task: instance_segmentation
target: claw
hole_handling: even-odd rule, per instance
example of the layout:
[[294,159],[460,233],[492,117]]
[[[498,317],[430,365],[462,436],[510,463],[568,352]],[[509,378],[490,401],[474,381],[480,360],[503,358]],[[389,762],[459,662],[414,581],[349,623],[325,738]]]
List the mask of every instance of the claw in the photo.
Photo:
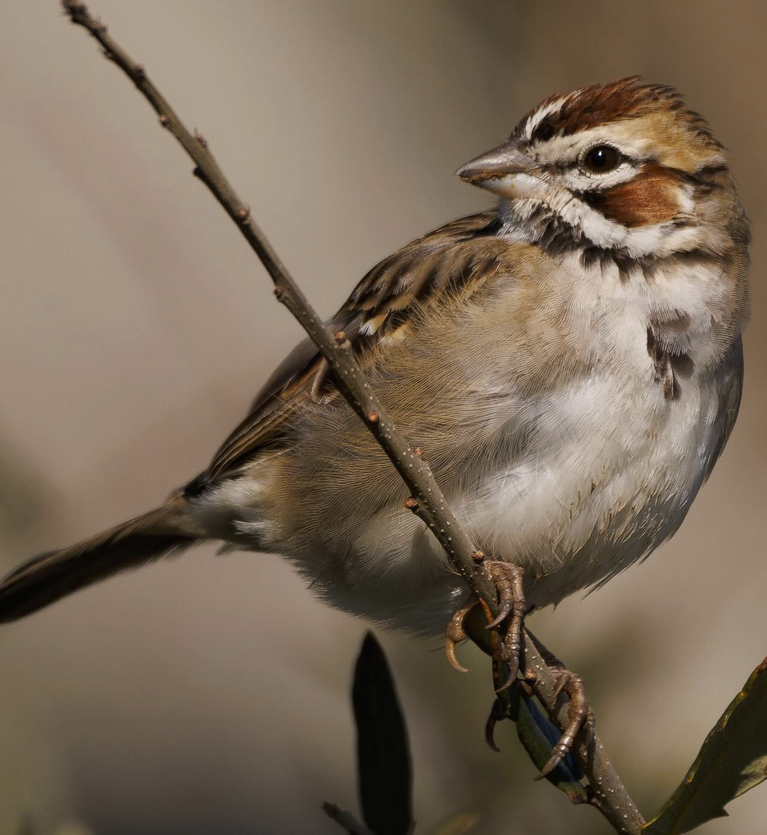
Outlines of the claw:
[[505,718],[503,709],[503,705],[500,699],[496,699],[492,707],[485,726],[485,738],[488,745],[495,752],[500,753],[500,748],[495,744],[494,735],[495,728],[498,722]]
[[568,694],[570,705],[570,714],[568,724],[559,742],[554,748],[549,760],[535,779],[539,780],[544,778],[551,773],[570,752],[578,734],[584,732],[587,743],[593,738],[594,724],[594,717],[589,704],[581,677],[560,667],[555,671],[560,677],[561,684],[557,689],[560,694],[563,690]]
[[517,677],[519,670],[519,661],[521,650],[521,636],[526,607],[523,586],[523,568],[504,562],[493,561],[485,563],[497,588],[499,599],[499,615],[489,624],[488,628],[496,627],[510,618],[501,653],[501,660],[508,665],[509,671],[506,680],[495,692],[499,693],[508,688]]
[[501,599],[499,607],[499,613],[496,618],[489,623],[486,628],[491,629],[498,627],[512,612],[512,604],[511,600],[505,600]]
[[508,563],[497,561],[489,561],[485,563],[496,586],[499,598],[499,612],[496,618],[488,625],[488,629],[494,628],[500,625],[513,611],[515,602],[520,598],[524,599],[521,586],[522,574],[522,568]]
[[470,672],[469,668],[464,667],[457,658],[456,651],[456,641],[448,635],[446,639],[446,655],[449,663],[457,672],[466,673]]
[[572,740],[567,741],[564,735],[561,740],[552,750],[552,755],[544,767],[534,779],[537,781],[542,780],[550,774],[570,752],[572,744]]
[[508,672],[506,680],[495,692],[499,694],[509,688],[516,679],[519,671],[520,662],[519,661],[519,654],[521,650],[521,643],[513,641],[509,642],[507,633],[507,638],[505,639],[501,655],[502,660],[507,664]]
[[513,683],[517,675],[518,669],[514,669],[510,666],[509,672],[503,684],[495,689],[495,693],[499,695],[509,688]]
[[457,658],[456,651],[456,644],[466,638],[466,633],[463,624],[466,617],[478,602],[477,598],[473,594],[468,603],[463,607],[455,612],[448,626],[446,633],[446,653],[447,659],[451,666],[458,671],[464,673],[468,673],[469,669],[461,665]]

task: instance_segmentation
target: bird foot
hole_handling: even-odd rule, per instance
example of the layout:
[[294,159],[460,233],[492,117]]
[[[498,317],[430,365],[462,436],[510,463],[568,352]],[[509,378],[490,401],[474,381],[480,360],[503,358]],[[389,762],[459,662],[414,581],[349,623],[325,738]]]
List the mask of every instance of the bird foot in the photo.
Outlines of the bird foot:
[[486,561],[486,566],[496,586],[499,602],[499,611],[497,617],[487,626],[491,630],[507,621],[507,628],[495,660],[504,663],[508,670],[506,679],[495,691],[499,693],[509,688],[516,678],[519,671],[521,647],[521,636],[526,610],[526,604],[523,587],[524,570],[519,566],[500,561]]
[[580,676],[565,668],[561,662],[536,641],[551,672],[557,679],[556,698],[564,691],[569,701],[569,715],[568,722],[559,741],[554,747],[550,758],[535,779],[540,780],[549,775],[570,752],[578,735],[583,733],[586,744],[590,744],[594,734],[595,718],[586,694],[583,681]]
[[[506,633],[502,640],[493,642],[494,669],[500,670],[505,664],[508,670],[507,678],[499,686],[497,692],[504,690],[510,686],[518,675],[521,647],[521,635],[526,607],[523,589],[523,568],[506,562],[486,560],[485,565],[497,589],[499,608],[498,615],[488,624],[487,629],[493,629],[508,621]],[[469,672],[459,662],[456,655],[456,644],[466,638],[464,623],[468,615],[480,601],[473,593],[467,603],[454,614],[448,626],[446,634],[446,653],[449,663],[459,672]],[[493,616],[486,610],[489,620]]]
[[[583,681],[578,675],[560,666],[551,671],[558,679],[557,695],[565,691],[570,701],[570,713],[568,724],[557,743],[553,748],[549,759],[535,778],[539,780],[548,777],[569,754],[579,733],[585,734],[584,740],[589,746],[594,736],[595,719],[586,696]],[[498,722],[508,717],[506,706],[501,698],[497,698],[494,702],[485,727],[485,738],[488,745],[494,752],[500,752],[494,738],[495,728]],[[528,696],[533,696],[533,691],[528,682],[520,679],[514,683],[523,689]]]
[[[457,671],[468,672],[459,662],[456,655],[456,644],[467,637],[465,623],[468,616],[480,602],[489,621],[486,628],[492,630],[506,623],[505,636],[493,631],[490,652],[493,658],[493,674],[497,693],[502,693],[516,681],[519,672],[524,618],[527,610],[523,586],[524,571],[521,567],[507,562],[486,560],[485,565],[497,589],[499,609],[494,620],[486,605],[474,593],[452,617],[446,632],[446,654],[449,662]],[[593,737],[595,720],[585,690],[582,678],[571,671],[538,640],[530,635],[557,681],[556,697],[566,693],[570,708],[568,722],[548,761],[535,779],[541,779],[551,774],[570,752],[579,734],[584,734],[587,744]],[[486,727],[486,737],[491,748],[498,750],[493,739],[494,726],[504,717],[501,701],[496,700]],[[529,689],[528,681],[518,680],[519,685]],[[529,670],[525,676],[533,681],[535,674]]]

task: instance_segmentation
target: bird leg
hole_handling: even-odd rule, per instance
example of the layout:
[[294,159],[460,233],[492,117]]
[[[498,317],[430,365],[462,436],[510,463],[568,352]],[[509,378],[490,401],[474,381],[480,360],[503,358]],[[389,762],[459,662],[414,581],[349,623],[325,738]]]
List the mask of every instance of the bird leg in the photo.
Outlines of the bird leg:
[[[524,619],[527,610],[523,585],[524,572],[521,567],[507,562],[486,560],[485,565],[497,589],[499,612],[493,620],[486,604],[473,593],[467,601],[452,617],[446,632],[446,654],[451,666],[462,672],[468,672],[456,658],[456,644],[467,637],[466,625],[468,624],[476,642],[478,637],[476,619],[468,617],[480,603],[489,622],[485,628],[491,630],[490,641],[477,641],[493,658],[493,676],[497,693],[501,693],[515,683],[519,671]],[[587,742],[593,737],[594,716],[587,698],[582,678],[566,668],[564,664],[528,631],[548,667],[557,680],[555,698],[564,693],[568,697],[570,710],[568,722],[548,761],[535,779],[541,779],[549,775],[570,752],[579,733],[585,733]],[[497,750],[493,738],[494,726],[504,717],[502,702],[496,701],[486,726],[486,737],[491,748]],[[534,682],[535,673],[527,670],[525,678]],[[505,634],[497,628],[507,622]],[[520,680],[520,685],[530,686]]]
[[506,680],[495,692],[500,692],[508,688],[516,678],[519,670],[521,647],[521,636],[526,608],[523,586],[524,570],[519,566],[500,561],[486,561],[486,566],[496,586],[499,600],[499,611],[497,617],[488,625],[487,629],[493,629],[508,620],[507,628],[500,650],[500,660],[508,666],[508,674]]
[[[492,654],[496,671],[504,664],[509,668],[507,678],[498,686],[498,692],[508,688],[517,676],[521,649],[521,634],[526,607],[523,588],[523,571],[521,567],[500,561],[486,560],[485,565],[497,589],[499,609],[497,617],[488,624],[487,629],[494,629],[508,620],[508,625],[502,642],[492,641]],[[448,626],[446,634],[446,654],[449,662],[457,671],[468,672],[457,660],[455,649],[458,642],[466,638],[465,621],[468,615],[480,601],[473,593],[467,603],[454,614]],[[493,617],[482,602],[489,620]]]
[[570,752],[579,733],[584,733],[587,745],[593,737],[595,718],[586,694],[582,678],[571,671],[533,635],[528,630],[528,634],[538,649],[552,674],[558,679],[555,698],[564,692],[568,696],[570,712],[567,725],[559,741],[553,749],[549,760],[535,779],[539,780],[551,773]]

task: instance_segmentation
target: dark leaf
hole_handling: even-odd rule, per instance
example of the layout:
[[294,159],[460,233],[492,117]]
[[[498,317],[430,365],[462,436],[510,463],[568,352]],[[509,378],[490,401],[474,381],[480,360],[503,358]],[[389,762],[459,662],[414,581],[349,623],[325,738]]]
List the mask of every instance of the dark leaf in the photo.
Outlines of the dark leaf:
[[681,835],[714,818],[728,816],[723,806],[767,779],[767,658],[753,673],[706,739],[697,757],[682,783],[656,817],[645,825],[643,832],[659,835]]
[[411,801],[411,767],[407,732],[391,674],[382,649],[372,633],[367,632],[355,668],[352,698],[358,735],[357,743],[359,788],[364,821],[376,835],[406,835],[412,830]]

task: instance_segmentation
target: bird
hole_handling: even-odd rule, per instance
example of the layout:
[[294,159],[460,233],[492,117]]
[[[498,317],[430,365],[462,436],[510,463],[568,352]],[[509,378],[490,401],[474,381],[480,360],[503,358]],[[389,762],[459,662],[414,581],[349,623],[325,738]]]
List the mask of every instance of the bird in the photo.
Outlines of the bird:
[[[520,571],[526,612],[555,604],[577,591],[595,589],[655,550],[677,531],[720,455],[737,419],[743,380],[742,334],[749,318],[748,269],[749,224],[737,194],[726,150],[675,89],[634,76],[551,96],[523,117],[506,142],[459,168],[459,178],[498,197],[495,207],[448,223],[404,246],[368,271],[327,326],[344,333],[373,389],[409,442],[421,448],[456,516],[483,553]],[[293,564],[320,597],[337,608],[390,628],[421,635],[441,635],[468,590],[427,528],[403,507],[408,491],[375,441],[338,391],[327,364],[309,339],[297,346],[267,380],[247,415],[220,447],[205,471],[155,509],[69,547],[45,553],[20,565],[0,582],[0,623],[15,621],[99,581],[213,539],[224,548],[281,554]]]

